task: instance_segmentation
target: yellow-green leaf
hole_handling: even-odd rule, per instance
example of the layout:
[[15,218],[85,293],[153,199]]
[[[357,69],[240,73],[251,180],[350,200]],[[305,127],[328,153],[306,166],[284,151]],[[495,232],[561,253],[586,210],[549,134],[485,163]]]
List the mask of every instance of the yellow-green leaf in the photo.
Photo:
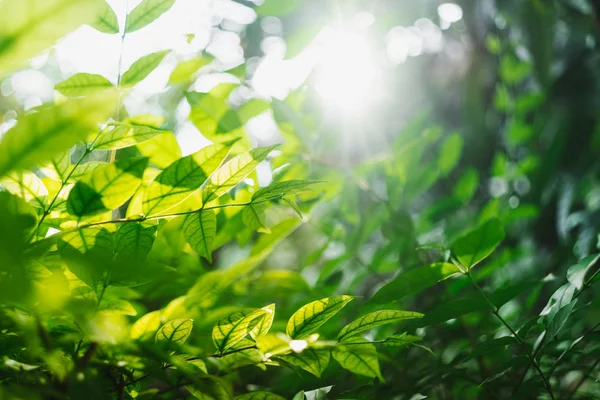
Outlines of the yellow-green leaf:
[[131,328],[130,335],[132,339],[136,339],[141,337],[147,333],[154,333],[159,329],[160,325],[161,316],[160,311],[153,311],[144,315],[140,318],[133,324]]
[[287,195],[294,195],[306,190],[308,190],[308,186],[319,182],[300,180],[287,180],[289,181],[275,182],[268,186],[260,189],[253,194],[252,199],[253,202],[272,200],[275,200]]
[[94,215],[112,210],[121,205],[133,195],[141,183],[144,170],[148,163],[148,159],[144,157],[123,159],[111,164],[106,164],[95,169],[89,174],[82,177],[75,185],[71,191],[67,203],[67,209],[70,214],[80,217]]
[[216,215],[214,211],[209,209],[210,210],[204,210],[188,215],[183,225],[183,229],[184,235],[187,241],[198,254],[212,262],[212,247],[216,234]]
[[190,83],[193,78],[198,70],[207,65],[211,63],[215,58],[207,56],[202,56],[191,59],[179,62],[174,70],[171,74],[169,78],[168,84],[181,84]]
[[266,311],[266,313],[263,318],[261,318],[254,328],[249,332],[250,335],[255,341],[258,337],[266,335],[269,331],[273,323],[275,314],[275,303],[269,305],[261,308]]
[[256,230],[260,228],[267,228],[265,211],[266,207],[266,202],[260,202],[247,205],[243,210],[242,215],[242,220],[245,225],[252,230]]
[[175,319],[167,322],[158,330],[155,339],[156,342],[166,341],[166,342],[179,344],[180,345],[184,343],[189,337],[191,333],[193,326],[193,320],[189,319]]
[[16,195],[35,206],[44,209],[48,196],[48,190],[40,178],[32,172],[24,171],[20,171],[18,172],[13,172],[0,180],[0,184],[8,191]]
[[328,365],[330,360],[330,349],[318,349],[308,348],[299,353],[294,352],[278,357],[289,363],[297,366],[320,378],[322,373]]
[[177,160],[158,175],[155,179],[148,187],[143,204],[144,215],[155,215],[164,212],[182,202],[199,188],[219,166],[227,155],[229,151],[230,147],[222,144],[215,144],[206,147],[195,153]]
[[96,21],[91,24],[91,26],[101,32],[109,34],[115,34],[120,32],[117,16],[114,11],[110,5],[105,3],[96,20]]
[[357,319],[344,327],[338,335],[338,341],[341,341],[358,333],[372,328],[378,326],[410,319],[422,318],[423,314],[415,312],[396,310],[383,310],[370,313]]
[[165,131],[149,126],[126,123],[114,123],[102,131],[99,137],[94,144],[94,149],[100,150],[117,149],[123,148],[139,144],[165,132]]
[[109,80],[102,76],[97,74],[81,73],[77,73],[69,78],[55,85],[55,89],[64,95],[70,97],[84,96],[101,90],[105,90],[114,87],[114,86]]
[[353,373],[373,378],[376,377],[383,381],[380,370],[379,363],[375,346],[369,343],[364,339],[360,337],[349,338],[343,345],[338,345],[332,352],[333,358],[345,369]]
[[259,322],[267,313],[264,309],[253,309],[235,312],[228,317],[218,322],[213,328],[212,337],[214,344],[219,353],[222,353],[229,349],[244,338]]
[[133,63],[127,71],[123,74],[120,85],[125,86],[132,86],[138,83],[148,76],[161,62],[170,51],[165,49],[164,51],[155,52],[142,57]]
[[79,141],[86,139],[90,132],[97,130],[98,124],[105,121],[114,111],[116,96],[111,93],[106,93],[101,96],[95,96],[86,98],[69,100],[59,105],[47,107],[37,112],[27,114],[18,119],[17,124],[3,135],[0,141],[0,178],[12,170],[29,168],[36,165],[46,163],[56,155],[70,148]]
[[176,0],[143,0],[140,4],[131,11],[127,17],[127,22],[125,28],[125,33],[130,33],[138,30],[146,26],[155,20],[172,7]]
[[329,298],[324,298],[307,304],[294,313],[288,322],[286,332],[292,339],[300,339],[308,337],[327,321],[340,311],[347,303],[354,299],[352,296],[343,295]]
[[209,202],[218,198],[229,191],[255,169],[261,161],[263,161],[271,151],[275,149],[278,145],[265,147],[257,148],[245,153],[238,155],[226,163],[214,173],[203,191],[203,198],[205,202]]
[[149,158],[151,163],[161,168],[165,168],[167,167],[177,160],[181,158],[182,154],[181,150],[173,132],[166,131],[144,142],[137,144],[137,147],[141,154]]

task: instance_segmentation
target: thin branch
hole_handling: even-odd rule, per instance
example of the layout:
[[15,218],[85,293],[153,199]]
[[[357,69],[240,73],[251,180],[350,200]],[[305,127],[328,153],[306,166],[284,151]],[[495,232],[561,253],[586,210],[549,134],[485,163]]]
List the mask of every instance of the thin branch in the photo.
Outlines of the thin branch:
[[598,358],[586,371],[574,388],[571,392],[567,399],[568,400],[572,399],[583,383],[587,380],[589,376],[600,362],[600,358]]

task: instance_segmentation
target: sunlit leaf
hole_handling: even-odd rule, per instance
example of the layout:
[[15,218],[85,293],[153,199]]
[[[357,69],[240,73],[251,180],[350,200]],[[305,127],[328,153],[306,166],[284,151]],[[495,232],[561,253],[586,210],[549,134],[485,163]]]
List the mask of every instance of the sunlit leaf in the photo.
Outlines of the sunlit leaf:
[[94,149],[100,150],[115,149],[123,148],[135,145],[148,140],[166,131],[158,129],[153,127],[128,123],[114,123],[101,132],[100,135],[94,144]]
[[252,201],[255,202],[277,199],[285,195],[294,195],[306,190],[308,190],[309,186],[318,182],[298,180],[286,180],[288,181],[276,182],[255,192],[252,197]]
[[189,83],[193,78],[198,70],[212,62],[214,58],[207,56],[202,56],[200,57],[192,58],[192,59],[179,62],[176,67],[171,74],[169,78],[168,84],[182,84]]
[[190,319],[175,319],[165,323],[158,331],[156,334],[155,342],[160,342],[165,341],[171,343],[175,343],[180,345],[184,343],[189,337],[191,333],[193,326],[193,321]]
[[62,152],[55,155],[47,164],[40,167],[40,170],[49,178],[57,180],[61,182],[66,182],[67,177],[71,171],[70,150],[67,150]]
[[198,254],[212,262],[212,247],[216,234],[217,225],[215,212],[212,210],[201,210],[201,211],[188,215],[183,225],[183,230],[186,240]]
[[261,308],[267,312],[249,332],[250,336],[255,340],[259,337],[267,334],[271,328],[274,319],[275,313],[275,303],[269,305]]
[[262,391],[258,391],[250,393],[249,393],[235,397],[234,399],[237,400],[285,400],[285,398],[280,396],[273,393]]
[[78,73],[55,85],[55,89],[64,95],[70,97],[81,96],[88,95],[95,92],[108,89],[114,87],[112,83],[109,80],[102,76],[97,74],[82,73]]
[[423,314],[415,312],[396,310],[382,310],[380,311],[375,311],[357,319],[344,327],[338,335],[338,341],[341,341],[358,333],[372,328],[378,326],[410,319],[421,318]]
[[[95,131],[99,123],[105,121],[114,111],[116,97],[107,93],[99,97],[92,97],[69,100],[59,105],[46,108],[38,112],[27,114],[18,119],[18,124],[4,134],[0,141],[0,177],[15,169],[22,169],[27,168],[50,161],[54,156],[70,148],[77,142],[86,138],[90,131]],[[0,5],[7,4],[3,1]]]
[[168,49],[163,51],[155,52],[142,57],[133,63],[123,75],[120,84],[124,86],[132,86],[138,83],[147,77],[162,61],[170,51]]
[[463,145],[463,140],[459,133],[452,133],[444,140],[442,144],[440,149],[440,153],[438,161],[438,165],[441,172],[445,175],[451,172],[455,168],[457,164],[460,159],[461,154]]
[[228,317],[218,322],[214,327],[212,333],[213,342],[218,352],[222,353],[229,349],[244,338],[260,321],[267,313],[267,311],[260,309],[254,309],[235,312]]
[[230,190],[255,169],[261,161],[263,161],[271,151],[275,149],[278,145],[274,145],[266,147],[254,149],[246,153],[241,154],[235,157],[226,163],[216,171],[211,177],[203,191],[203,198],[206,203],[216,199]]
[[330,350],[326,349],[318,349],[308,348],[299,353],[293,352],[287,355],[278,356],[280,358],[289,363],[295,365],[320,378],[322,373],[328,365],[330,360]]
[[118,229],[115,235],[115,260],[125,263],[129,262],[140,263],[144,262],[147,255],[150,251],[154,242],[157,229],[156,221],[146,221],[144,222],[132,222],[122,224]]
[[292,339],[300,339],[308,337],[327,321],[340,311],[345,305],[353,299],[353,297],[344,295],[318,300],[307,304],[294,313],[287,323],[286,332]]
[[109,34],[116,34],[120,31],[117,17],[113,9],[109,4],[105,3],[102,9],[99,13],[96,21],[91,24],[91,26],[101,32]]
[[127,17],[127,22],[125,28],[125,32],[130,33],[138,30],[146,26],[158,18],[164,13],[170,9],[175,2],[175,0],[143,0],[140,4],[131,11]]
[[242,220],[245,225],[252,230],[256,230],[260,228],[267,228],[265,211],[266,207],[266,202],[261,202],[253,204],[247,205],[242,212]]
[[149,158],[151,163],[161,168],[166,168],[174,162],[181,158],[182,155],[181,150],[173,132],[164,132],[146,141],[136,145],[141,154]]
[[404,297],[415,294],[423,290],[460,272],[460,270],[455,265],[448,263],[436,263],[430,265],[414,268],[400,275],[380,288],[372,297],[371,301],[377,304],[383,304],[393,302],[399,300]]
[[48,194],[48,190],[40,178],[31,172],[14,172],[1,179],[0,180],[0,185],[2,186],[8,191],[31,203],[35,206],[44,209],[47,202]]
[[390,337],[385,340],[385,344],[389,346],[399,347],[403,347],[411,344],[417,342],[424,340],[420,337],[412,335],[408,335],[407,333],[401,333],[403,334],[394,335]]
[[59,39],[84,24],[93,22],[105,6],[104,0],[32,0],[22,1],[0,1],[0,75],[10,70],[18,68],[23,65],[25,61],[52,45]]
[[364,339],[360,337],[355,337],[347,339],[345,344],[341,344],[332,350],[332,356],[344,369],[357,374],[373,378],[376,377],[383,381],[380,370],[379,363],[375,346],[369,343]]
[[100,167],[107,165],[107,163],[102,161],[90,161],[85,163],[80,164],[74,167],[69,178],[69,181],[76,182],[84,176],[90,174],[95,170]]
[[159,311],[153,311],[146,314],[134,322],[131,328],[130,335],[132,339],[136,339],[141,337],[147,333],[153,333],[157,331],[160,326],[161,316]]
[[479,228],[457,239],[452,247],[454,254],[459,262],[468,270],[490,255],[501,242],[504,238],[504,231],[502,225],[498,219],[491,219]]
[[158,214],[165,211],[183,201],[199,188],[219,166],[227,155],[229,151],[229,147],[222,144],[215,144],[204,148],[195,153],[180,159],[171,164],[161,173],[157,177],[148,187],[143,204],[144,215],[150,215]]
[[106,164],[95,169],[89,174],[82,177],[75,185],[71,191],[67,203],[67,209],[72,215],[80,217],[98,214],[112,210],[121,205],[133,195],[141,183],[143,173],[148,163],[148,158],[131,158],[120,160],[112,164]]

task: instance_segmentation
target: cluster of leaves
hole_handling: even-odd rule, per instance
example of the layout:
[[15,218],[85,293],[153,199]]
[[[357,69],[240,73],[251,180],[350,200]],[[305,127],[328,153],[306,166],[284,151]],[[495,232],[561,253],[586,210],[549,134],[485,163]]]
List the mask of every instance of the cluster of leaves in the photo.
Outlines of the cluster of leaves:
[[[600,255],[593,251],[597,234],[597,172],[588,153],[584,167],[561,170],[560,153],[565,133],[545,134],[546,118],[565,96],[551,74],[552,57],[539,32],[551,33],[560,11],[588,24],[593,14],[566,1],[559,6],[524,0],[500,8],[503,27],[485,38],[485,53],[500,67],[492,85],[490,120],[498,125],[499,139],[486,147],[468,131],[447,133],[430,123],[426,114],[387,138],[357,145],[351,158],[339,151],[339,134],[314,105],[311,88],[301,88],[282,101],[254,98],[234,107],[229,98],[246,80],[245,64],[227,72],[241,79],[241,84],[220,84],[205,94],[188,90],[214,59],[203,53],[179,62],[171,74],[165,96],[190,104],[189,119],[212,144],[183,157],[169,118],[152,115],[128,115],[121,101],[171,54],[165,50],[146,55],[119,74],[115,83],[97,74],[78,73],[56,84],[56,101],[21,113],[15,125],[0,138],[0,398],[172,398],[225,399],[518,398],[558,398],[594,395],[597,341],[597,306],[594,284],[600,279]],[[66,34],[86,23],[108,35],[126,35],[144,28],[170,9],[176,0],[144,0],[126,15],[124,27],[104,0],[0,1],[0,75],[3,79]],[[244,129],[249,119],[270,112],[282,133],[283,143],[256,146]],[[259,16],[289,16],[302,7],[299,1],[268,0],[256,10]],[[314,27],[288,36],[288,59],[314,36]],[[548,239],[547,216],[557,204],[559,242]],[[474,90],[466,90],[465,108],[475,111],[482,105]],[[259,164],[270,168],[270,184],[259,186]],[[475,130],[485,127],[477,112],[472,112]],[[521,14],[530,19],[521,25],[509,17]],[[593,147],[599,135],[585,136]],[[479,84],[475,72],[466,85]]]

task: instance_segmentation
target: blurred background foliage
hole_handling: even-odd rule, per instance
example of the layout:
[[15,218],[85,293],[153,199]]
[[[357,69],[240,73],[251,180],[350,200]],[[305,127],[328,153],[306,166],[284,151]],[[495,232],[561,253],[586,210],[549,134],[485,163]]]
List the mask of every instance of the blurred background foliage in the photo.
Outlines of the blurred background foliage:
[[[2,57],[0,92],[1,134],[15,127],[17,119],[71,96],[58,84],[78,72],[101,74],[114,84],[134,61],[149,53],[167,50],[148,76],[128,91],[112,120],[162,130],[160,135],[131,147],[90,152],[80,143],[71,150],[70,163],[82,162],[76,180],[112,157],[121,163],[143,154],[154,167],[143,170],[145,186],[167,165],[208,145],[237,139],[231,154],[281,142],[281,146],[234,190],[218,200],[223,205],[247,202],[259,187],[292,179],[318,181],[311,190],[294,196],[294,204],[270,204],[264,221],[249,225],[241,209],[224,207],[216,211],[217,231],[211,256],[200,257],[189,245],[183,218],[164,219],[140,228],[153,238],[143,258],[136,254],[106,259],[103,246],[129,224],[86,229],[93,243],[72,235],[33,251],[40,268],[24,271],[17,267],[29,259],[27,245],[79,223],[47,200],[67,202],[46,164],[32,170],[46,189],[28,195],[5,180],[1,184],[19,198],[0,192],[1,311],[0,338],[2,398],[180,398],[221,399],[261,389],[292,399],[354,399],[599,398],[599,304],[595,286],[600,242],[600,165],[599,74],[600,2],[595,0],[467,0],[451,2],[428,0],[355,0],[176,1],[148,27],[123,35],[125,17],[140,1],[109,1],[121,29],[81,27],[55,46],[16,68]],[[425,313],[423,318],[370,330],[364,339],[376,343],[381,371],[378,377],[353,374],[332,361],[319,377],[281,359],[284,368],[266,367],[259,356],[213,358],[212,326],[238,309],[277,304],[273,330],[284,332],[287,319],[305,303],[337,295],[360,296],[318,331],[322,339],[333,340],[342,327],[360,316],[386,308]],[[504,241],[489,257],[470,270],[423,284],[407,277],[435,263],[456,261],[458,239],[491,221],[503,225]],[[192,318],[194,327],[182,353],[206,359],[206,367],[225,392],[197,385],[184,391],[182,381],[195,373],[178,364],[169,348],[152,339],[161,322]],[[138,194],[107,217],[132,218],[143,213]],[[377,342],[406,331],[424,346],[390,346]],[[202,204],[202,191],[175,209],[186,213]],[[121,273],[107,279],[104,270],[111,262]],[[0,153],[0,167],[11,158]],[[4,12],[0,22],[17,17]],[[493,303],[491,312],[479,291]],[[16,1],[3,0],[0,9]]]

